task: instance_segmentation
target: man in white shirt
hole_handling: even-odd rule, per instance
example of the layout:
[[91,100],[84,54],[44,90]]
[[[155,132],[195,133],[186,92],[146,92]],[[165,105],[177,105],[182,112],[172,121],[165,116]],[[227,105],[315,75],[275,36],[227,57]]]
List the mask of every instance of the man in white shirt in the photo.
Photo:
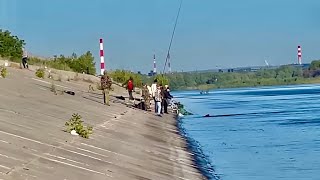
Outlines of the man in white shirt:
[[155,94],[157,90],[157,80],[156,78],[151,86],[151,94],[154,101],[155,107],[155,112],[157,112],[157,107],[155,98]]
[[26,52],[25,48],[21,49],[23,50],[22,59],[22,63],[24,68],[28,68],[27,60],[28,56],[27,51]]

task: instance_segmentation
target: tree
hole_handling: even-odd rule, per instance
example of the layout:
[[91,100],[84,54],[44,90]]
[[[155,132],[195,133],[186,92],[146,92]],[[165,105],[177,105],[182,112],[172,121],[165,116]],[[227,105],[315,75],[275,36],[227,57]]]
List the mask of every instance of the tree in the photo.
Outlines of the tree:
[[12,60],[17,61],[21,59],[22,55],[22,49],[25,44],[24,40],[20,40],[17,36],[11,35],[11,32],[7,30],[5,31],[4,32],[1,28],[0,31],[0,56],[3,57],[9,58]]

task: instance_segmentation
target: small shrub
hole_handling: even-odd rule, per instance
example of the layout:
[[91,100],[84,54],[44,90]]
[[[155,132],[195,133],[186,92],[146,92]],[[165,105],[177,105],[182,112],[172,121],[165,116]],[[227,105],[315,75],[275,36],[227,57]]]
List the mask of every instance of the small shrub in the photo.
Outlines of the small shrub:
[[73,80],[76,81],[78,81],[82,79],[80,78],[78,73],[75,74],[77,75],[75,75]]
[[4,67],[0,67],[1,73],[1,77],[6,78],[6,77],[8,73],[6,68]]
[[20,64],[12,63],[10,63],[10,67],[18,69],[22,69]]
[[89,84],[88,88],[88,92],[92,92],[95,91],[93,85],[91,84]]
[[95,83],[89,78],[84,78],[83,81],[84,82],[91,83]]
[[56,96],[57,94],[57,92],[55,84],[52,82],[51,85],[51,92],[53,92]]
[[74,130],[82,137],[85,138],[89,138],[89,135],[93,133],[93,128],[94,127],[90,126],[85,127],[82,123],[84,122],[79,114],[75,114],[75,112],[70,119],[65,123],[66,128],[66,132],[70,133],[73,129]]
[[57,80],[61,82],[62,80],[62,75],[60,73]]
[[40,68],[41,69],[37,69],[35,73],[35,74],[38,78],[42,78],[43,79],[45,75],[45,73],[44,69]]

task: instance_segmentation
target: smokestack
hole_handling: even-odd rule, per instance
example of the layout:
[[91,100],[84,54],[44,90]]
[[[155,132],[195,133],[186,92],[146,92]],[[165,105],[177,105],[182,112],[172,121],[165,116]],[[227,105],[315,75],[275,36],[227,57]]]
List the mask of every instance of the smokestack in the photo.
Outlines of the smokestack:
[[154,63],[153,61],[154,67],[153,71],[155,74],[157,70],[156,69],[156,59],[154,54]]
[[298,64],[300,64],[301,66],[302,62],[302,52],[300,44],[298,47]]

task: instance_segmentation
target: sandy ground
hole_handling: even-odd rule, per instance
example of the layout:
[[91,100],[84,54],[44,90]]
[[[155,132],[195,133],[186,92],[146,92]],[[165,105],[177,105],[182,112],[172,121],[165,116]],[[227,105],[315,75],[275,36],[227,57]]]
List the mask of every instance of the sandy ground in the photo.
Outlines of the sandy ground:
[[[179,136],[173,115],[167,115],[161,118],[155,116],[154,114],[131,108],[124,105],[122,101],[112,98],[111,106],[102,105],[102,96],[99,92],[87,93],[88,83],[71,81],[64,82],[54,81],[57,90],[74,90],[77,95],[61,94],[55,95],[50,91],[51,79],[40,79],[35,77],[34,72],[20,69],[8,68],[9,74],[7,78],[0,78],[0,179],[39,179],[48,180],[115,179],[119,180],[144,179],[188,179],[192,180],[205,179],[193,165],[191,154],[186,151],[185,141]],[[73,113],[79,113],[86,123],[93,125],[94,133],[87,139],[72,135],[63,131],[65,122],[70,118]],[[125,90],[117,89],[113,94],[125,94]]]

